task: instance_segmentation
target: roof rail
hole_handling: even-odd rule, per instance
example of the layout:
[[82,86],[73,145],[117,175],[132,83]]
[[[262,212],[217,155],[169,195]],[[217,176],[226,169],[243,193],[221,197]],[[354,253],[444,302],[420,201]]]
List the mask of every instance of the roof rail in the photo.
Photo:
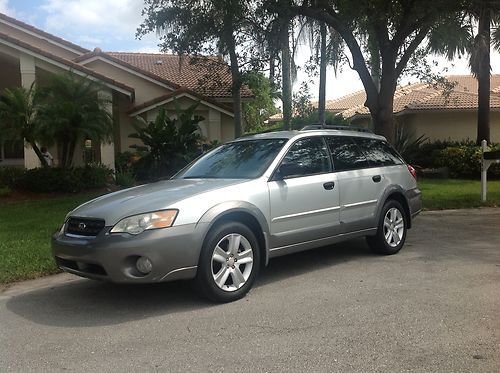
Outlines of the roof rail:
[[370,129],[362,127],[354,126],[341,126],[335,125],[317,124],[313,124],[311,125],[307,125],[302,128],[301,131],[312,130],[332,129],[335,130],[344,130],[353,131],[364,132],[373,133]]

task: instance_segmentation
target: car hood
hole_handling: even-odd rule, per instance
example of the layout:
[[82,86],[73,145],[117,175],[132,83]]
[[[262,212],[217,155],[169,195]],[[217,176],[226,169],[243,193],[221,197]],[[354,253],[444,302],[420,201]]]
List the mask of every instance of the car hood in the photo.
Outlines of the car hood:
[[179,201],[198,194],[244,182],[246,180],[234,179],[173,179],[139,186],[127,189],[102,196],[92,200],[79,206],[68,214],[70,216],[97,218],[104,219],[107,226],[113,225],[123,218],[129,216],[142,213],[164,209]]

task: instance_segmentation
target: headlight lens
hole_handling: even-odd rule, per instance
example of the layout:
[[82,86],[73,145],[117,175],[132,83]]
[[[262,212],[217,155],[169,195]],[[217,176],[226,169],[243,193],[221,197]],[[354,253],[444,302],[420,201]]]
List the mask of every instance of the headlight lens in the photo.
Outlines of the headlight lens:
[[166,228],[172,225],[178,213],[178,210],[163,210],[159,211],[136,215],[125,218],[120,221],[111,229],[110,233],[127,233],[136,235],[146,230],[153,229]]

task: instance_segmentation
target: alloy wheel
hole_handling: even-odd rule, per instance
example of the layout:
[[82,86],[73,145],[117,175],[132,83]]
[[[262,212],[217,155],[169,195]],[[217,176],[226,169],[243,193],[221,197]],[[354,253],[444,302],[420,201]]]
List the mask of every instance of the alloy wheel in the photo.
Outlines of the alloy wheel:
[[214,248],[212,255],[212,276],[215,283],[220,289],[230,292],[235,291],[242,287],[248,280],[252,272],[254,258],[253,249],[249,241],[243,235],[235,233],[231,233],[223,237]]
[[397,247],[400,243],[403,238],[404,230],[404,219],[402,214],[400,210],[392,206],[387,212],[384,218],[384,236],[386,241],[389,246],[393,247]]

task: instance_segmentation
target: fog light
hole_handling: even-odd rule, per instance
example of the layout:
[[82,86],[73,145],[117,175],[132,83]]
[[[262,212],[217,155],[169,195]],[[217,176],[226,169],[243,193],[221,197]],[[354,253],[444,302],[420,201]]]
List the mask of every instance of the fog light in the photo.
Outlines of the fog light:
[[136,262],[136,267],[139,272],[145,275],[150,273],[152,270],[152,264],[150,260],[146,257],[139,257]]

